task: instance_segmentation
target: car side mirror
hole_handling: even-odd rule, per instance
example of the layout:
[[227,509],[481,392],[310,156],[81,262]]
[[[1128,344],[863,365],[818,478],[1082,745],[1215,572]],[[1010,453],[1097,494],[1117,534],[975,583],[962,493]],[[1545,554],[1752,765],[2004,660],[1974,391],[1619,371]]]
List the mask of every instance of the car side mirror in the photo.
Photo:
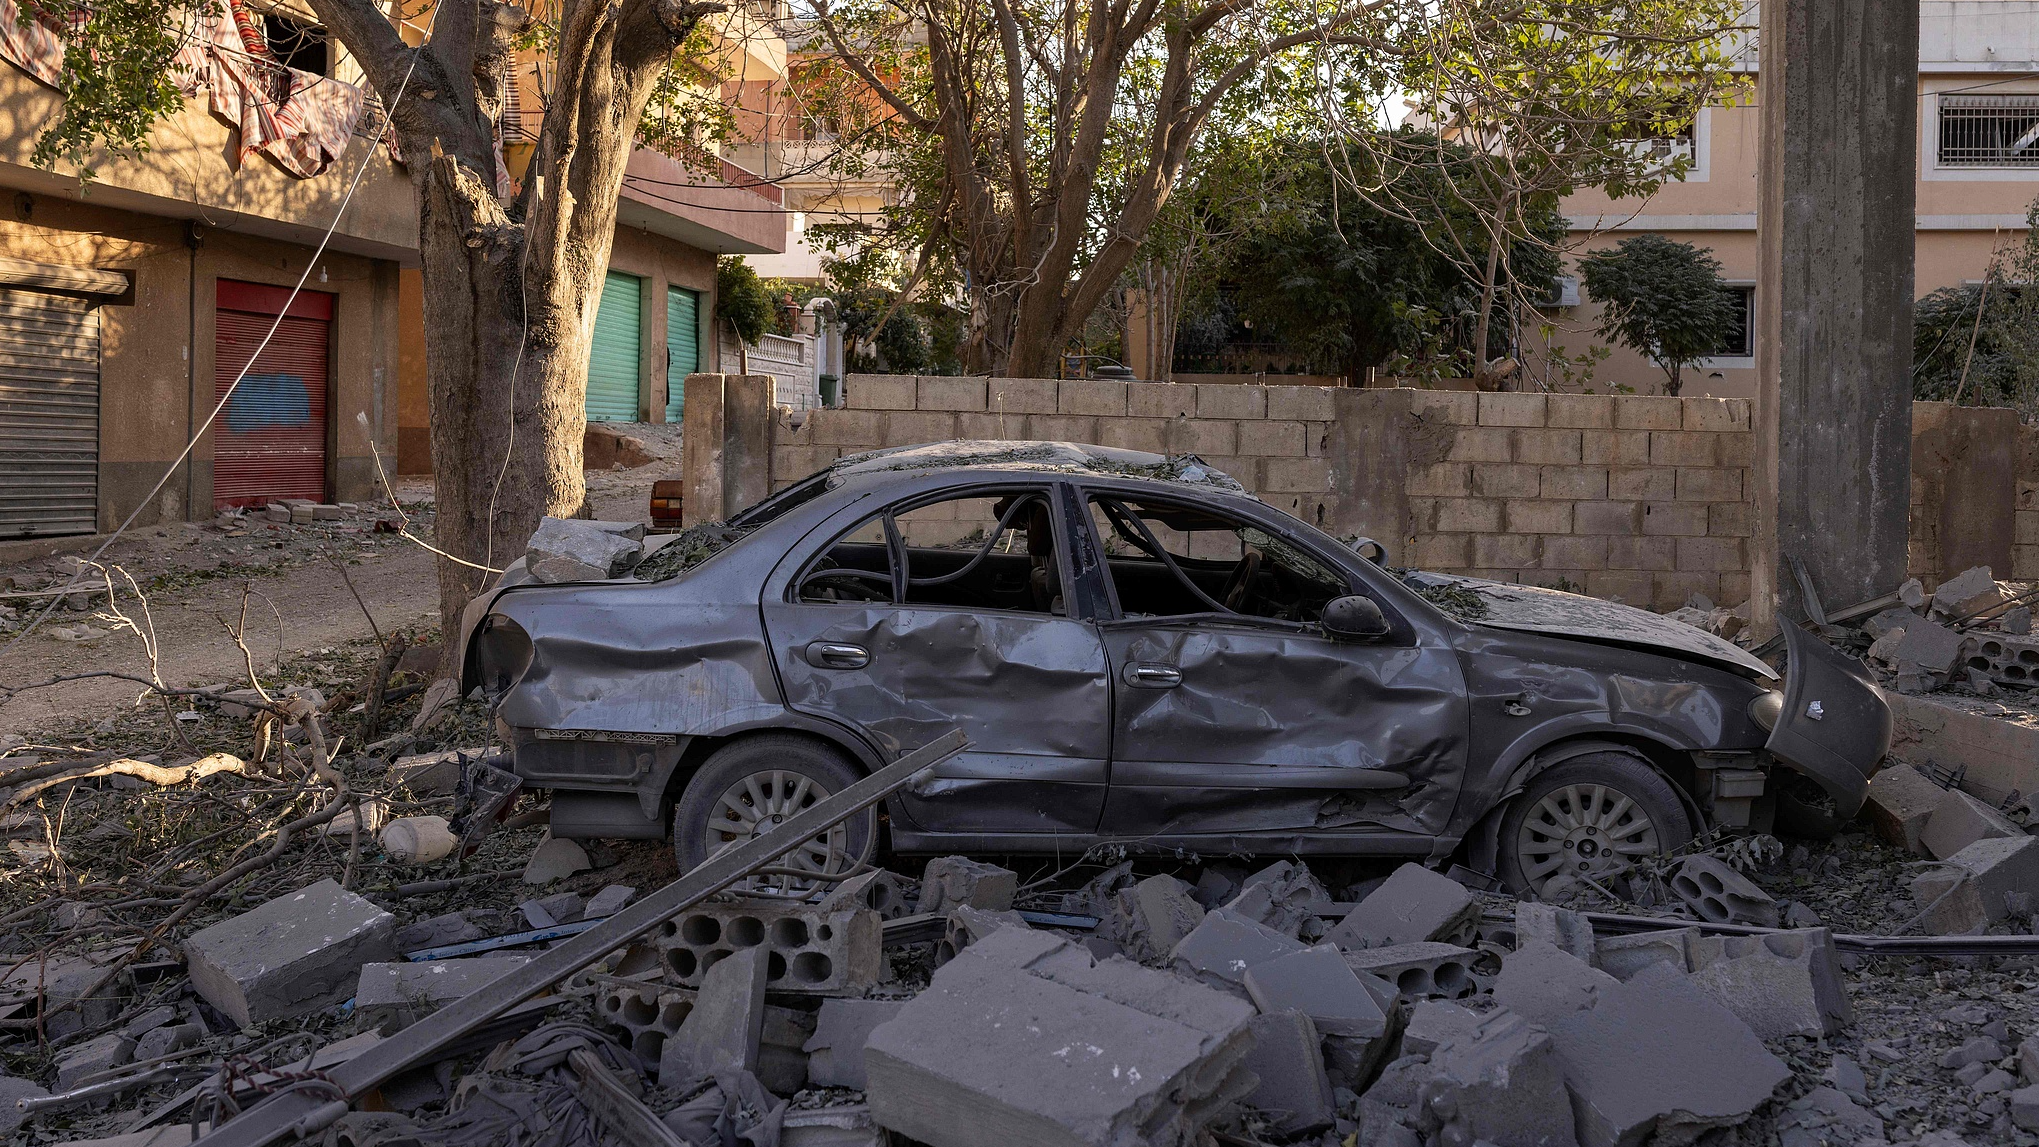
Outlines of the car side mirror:
[[1388,635],[1391,628],[1380,607],[1373,599],[1360,595],[1349,595],[1332,600],[1325,606],[1321,619],[1321,625],[1326,634],[1335,638],[1354,640],[1374,640]]

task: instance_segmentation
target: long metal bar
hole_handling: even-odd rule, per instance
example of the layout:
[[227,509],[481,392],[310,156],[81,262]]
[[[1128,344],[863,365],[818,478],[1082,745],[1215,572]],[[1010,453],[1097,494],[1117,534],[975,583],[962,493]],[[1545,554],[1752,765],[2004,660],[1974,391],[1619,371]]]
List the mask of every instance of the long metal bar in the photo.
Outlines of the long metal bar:
[[[1836,951],[1861,955],[1896,956],[1934,956],[2027,955],[2039,954],[2039,935],[1972,935],[1894,936],[1836,933],[1831,936]],[[1775,934],[1790,930],[1760,926],[1727,924],[1676,918],[1648,917],[1610,913],[1588,912],[1582,913],[1598,932],[1627,933],[1693,927],[1712,934],[1755,936]],[[1498,923],[1512,920],[1512,916],[1489,912],[1485,918]]]
[[[601,925],[568,940],[405,1029],[328,1074],[344,1095],[357,1097],[403,1071],[437,1059],[470,1030],[584,968],[826,830],[905,786],[919,773],[962,750],[968,742],[961,730],[953,730],[785,821],[774,830],[719,853],[665,887],[605,920]],[[290,1135],[314,1135],[347,1111],[345,1103],[326,1102],[326,1093],[278,1092],[197,1141],[202,1147],[264,1147]]]

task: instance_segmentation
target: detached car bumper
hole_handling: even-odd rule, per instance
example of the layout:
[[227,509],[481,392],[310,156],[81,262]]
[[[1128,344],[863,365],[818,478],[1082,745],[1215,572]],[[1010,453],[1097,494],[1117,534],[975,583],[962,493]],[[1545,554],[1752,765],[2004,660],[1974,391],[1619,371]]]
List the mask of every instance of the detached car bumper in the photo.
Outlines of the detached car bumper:
[[1865,801],[1870,779],[1881,765],[1891,742],[1893,719],[1886,701],[1863,665],[1795,624],[1783,626],[1788,662],[1782,710],[1765,746],[1771,755],[1815,780],[1834,799],[1836,816],[1845,819],[1855,815]]

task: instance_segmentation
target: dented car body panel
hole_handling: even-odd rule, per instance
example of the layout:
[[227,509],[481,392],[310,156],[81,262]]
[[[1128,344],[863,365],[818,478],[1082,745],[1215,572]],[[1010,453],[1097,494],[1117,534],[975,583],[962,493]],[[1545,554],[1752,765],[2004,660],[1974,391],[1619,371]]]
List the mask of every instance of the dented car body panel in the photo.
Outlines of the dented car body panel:
[[[1807,689],[1872,732],[1841,738],[1839,721],[1785,720],[1773,734],[1750,715],[1777,674],[1736,647],[1636,609],[1518,586],[1474,586],[1500,607],[1492,621],[1450,617],[1404,578],[1245,493],[1212,470],[1154,456],[1063,444],[1020,465],[988,443],[925,467],[881,453],[852,461],[737,517],[741,540],[669,580],[511,586],[478,601],[464,625],[467,679],[490,695],[527,783],[614,800],[654,827],[706,748],[749,729],[798,729],[835,743],[868,769],[958,725],[972,745],[888,802],[897,849],[1065,850],[1112,838],[1211,851],[1444,855],[1568,745],[1616,743],[1651,759],[1705,811],[1704,771],[1725,762],[1800,769],[1852,810],[1888,743],[1889,715],[1875,689],[1794,642],[1787,690],[1801,690],[1801,663],[1819,668]],[[1386,631],[1363,641],[1327,633],[1313,618],[1328,594],[1366,597],[1380,610]],[[1244,557],[1209,557],[1196,547],[1231,530]],[[977,507],[978,518],[941,529],[955,506]]]

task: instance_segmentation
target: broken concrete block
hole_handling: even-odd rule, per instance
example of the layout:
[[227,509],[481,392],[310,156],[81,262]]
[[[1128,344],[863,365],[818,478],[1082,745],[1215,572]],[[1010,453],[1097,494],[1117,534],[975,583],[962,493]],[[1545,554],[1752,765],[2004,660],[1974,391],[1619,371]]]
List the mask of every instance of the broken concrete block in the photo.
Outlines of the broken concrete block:
[[1689,906],[1702,919],[1715,923],[1733,923],[1775,928],[1781,921],[1781,906],[1760,887],[1717,858],[1702,854],[1682,858],[1671,870],[1668,883],[1670,890]]
[[1792,1035],[1835,1035],[1853,1019],[1831,933],[1824,927],[1754,936],[1702,936],[1690,942],[1691,983],[1739,1016],[1758,1036],[1766,1039]]
[[1458,999],[1472,994],[1479,989],[1473,977],[1474,966],[1483,956],[1478,951],[1444,943],[1416,942],[1345,951],[1343,960],[1356,971],[1374,976],[1392,985],[1402,998],[1415,999],[1436,996]]
[[1579,1140],[1588,1147],[1629,1147],[1658,1132],[1681,1142],[1706,1129],[1738,1124],[1790,1077],[1790,1071],[1739,1018],[1670,968],[1652,965],[1603,995],[1595,1007],[1558,1020],[1549,1028],[1576,1111]]
[[519,904],[519,910],[532,929],[543,929],[574,922],[583,917],[584,903],[579,896],[571,892],[564,892],[554,895],[525,901]]
[[1470,1032],[1445,1037],[1429,1052],[1427,1069],[1419,1074],[1417,1124],[1428,1142],[1455,1143],[1488,1142],[1500,1147],[1562,1147],[1576,1143],[1575,1120],[1562,1065],[1552,1035],[1523,1017],[1500,1009],[1481,1018]]
[[1590,964],[1594,958],[1594,934],[1589,920],[1580,913],[1553,905],[1530,901],[1517,901],[1515,913],[1515,930],[1517,947],[1532,941],[1540,941],[1568,953],[1583,962]]
[[192,1023],[169,1025],[153,1029],[138,1037],[135,1042],[134,1057],[135,1061],[147,1061],[160,1058],[195,1046],[209,1034],[203,1025]]
[[1495,1001],[1535,1022],[1547,1025],[1573,1013],[1594,1006],[1602,995],[1620,982],[1613,976],[1594,968],[1572,954],[1543,941],[1532,939],[1504,959],[1502,969],[1494,984],[1493,994]]
[[709,968],[703,977],[693,1008],[675,1034],[664,1042],[659,1067],[660,1086],[675,1090],[717,1071],[731,1069],[754,1071],[758,1066],[770,948],[760,945],[736,950]]
[[2039,1084],[2039,1036],[2031,1036],[2022,1041],[2017,1050],[2017,1062],[2020,1079],[2027,1084]]
[[50,1093],[32,1081],[6,1075],[0,1075],[0,1136],[11,1136],[28,1117],[28,1113],[21,1110],[17,1104],[24,1099],[45,1097]]
[[474,919],[475,912],[456,912],[428,918],[397,929],[394,936],[395,947],[401,954],[466,942],[487,936],[491,933]]
[[923,875],[919,900],[915,907],[918,912],[946,912],[961,905],[994,912],[1010,909],[1018,887],[1018,875],[1010,869],[960,856],[946,856],[929,861]]
[[1208,910],[1222,906],[1235,898],[1243,888],[1245,877],[1245,870],[1234,865],[1224,864],[1211,864],[1202,869],[1194,887],[1194,893],[1199,903]]
[[1926,853],[1936,859],[1946,859],[1978,840],[1998,838],[2013,838],[2025,835],[2023,830],[1990,805],[1958,789],[1951,789],[1942,793],[1920,836],[1920,842]]
[[635,565],[642,553],[642,541],[601,528],[602,523],[548,517],[543,519],[528,543],[527,564],[533,576],[542,581],[557,581],[618,577]]
[[391,782],[419,794],[452,795],[459,785],[465,763],[470,760],[478,760],[485,752],[479,749],[456,749],[397,758],[389,767],[387,775]]
[[1891,763],[1872,777],[1865,802],[1865,812],[1880,840],[1916,855],[1925,855],[1921,837],[1928,822],[1944,794],[1943,790],[1915,768],[1902,763]]
[[1309,1017],[1295,1011],[1277,1011],[1257,1016],[1248,1024],[1254,1043],[1242,1066],[1258,1078],[1258,1086],[1240,1101],[1265,1115],[1284,1135],[1295,1135],[1330,1126],[1336,1113],[1331,1084],[1325,1070],[1318,1034]]
[[448,821],[443,817],[429,815],[394,819],[382,828],[379,838],[383,848],[392,860],[406,864],[429,864],[450,855],[459,842],[450,829]]
[[355,993],[355,1013],[362,1026],[390,1035],[452,1002],[474,992],[527,961],[526,956],[511,954],[413,962],[372,963],[362,967]]
[[1226,908],[1219,908],[1208,913],[1170,952],[1171,965],[1184,973],[1221,987],[1235,987],[1241,984],[1249,969],[1263,962],[1303,950],[1304,945],[1289,936]]
[[1900,606],[1894,606],[1881,611],[1861,623],[1862,630],[1874,641],[1882,638],[1893,631],[1902,629],[1912,622],[1919,620],[1918,614],[1911,610]]
[[2031,635],[2033,628],[2033,619],[2031,607],[2020,605],[2006,611],[1999,616],[1997,623],[2000,630],[2007,634],[2019,636]]
[[1986,923],[1995,923],[2011,915],[2011,898],[2039,890],[2039,838],[2022,835],[2014,837],[1994,837],[1975,841],[1911,880],[1911,893],[1920,904],[1930,904],[1965,877],[1974,880]]
[[2001,588],[1994,579],[1990,566],[1971,567],[1955,578],[1942,582],[1932,596],[1932,611],[1951,620],[1958,620],[2000,604],[2006,599]]
[[1247,877],[1238,893],[1226,906],[1235,912],[1291,937],[1321,934],[1321,922],[1316,912],[1317,905],[1331,902],[1329,893],[1306,866],[1293,861],[1280,861]]
[[80,957],[48,956],[9,962],[0,978],[0,1007],[14,1009],[14,1015],[40,1014],[45,1033],[52,1039],[110,1023],[122,1012],[132,991],[132,980],[124,973],[92,996],[86,996],[120,954],[111,950]]
[[1910,578],[1900,586],[1897,592],[1903,605],[1915,611],[1923,607],[1928,599],[1919,578]]
[[1947,627],[1926,619],[1920,619],[1907,625],[1887,658],[1902,666],[1908,664],[1917,665],[1921,671],[1943,681],[1964,659],[1966,651],[1973,643],[1973,639]]
[[583,919],[599,919],[614,914],[629,904],[636,894],[636,890],[633,886],[615,885],[608,885],[588,900],[581,915]]
[[176,1023],[181,1014],[175,1006],[164,1005],[149,1009],[125,1023],[120,1030],[124,1033],[138,1039],[147,1032]]
[[[1939,874],[1952,878],[1950,883],[1935,883],[1924,886],[1934,894],[1917,902],[1923,929],[1932,935],[1976,935],[1988,930],[1990,913],[1979,884],[1972,875],[1956,869],[1945,869]],[[1919,881],[1915,879],[1913,891],[1916,898],[1921,890]]]
[[1428,1056],[1444,1043],[1475,1036],[1484,1017],[1460,1004],[1438,1000],[1422,1000],[1413,1005],[1402,1035],[1403,1055]]
[[88,1077],[132,1062],[137,1041],[119,1032],[111,1032],[64,1049],[57,1057],[54,1087],[59,1093],[81,1085]]
[[1464,886],[1418,864],[1406,863],[1359,903],[1326,937],[1343,948],[1356,949],[1429,941],[1457,944],[1469,940],[1479,913],[1478,903]]
[[763,946],[771,953],[769,984],[774,992],[810,994],[859,994],[877,983],[884,972],[882,923],[875,913],[859,908],[822,913],[815,906],[799,902],[753,899],[727,903],[697,904],[649,937],[651,945],[660,950],[667,978],[684,987],[700,987],[705,972],[730,949]]
[[1939,1057],[1938,1062],[1943,1069],[1956,1070],[1975,1064],[1990,1065],[2003,1058],[2005,1053],[2001,1045],[1992,1037],[1983,1035],[1970,1038],[1959,1046],[1944,1053]]
[[897,1016],[906,1001],[830,998],[824,1000],[818,1014],[814,1034],[804,1044],[803,1050],[809,1053],[808,1078],[813,1086],[865,1089],[867,1081],[864,1063],[864,1048],[871,1031]]
[[1007,928],[988,936],[935,972],[929,987],[870,1035],[865,1052],[869,1105],[880,1126],[935,1147],[976,1147],[983,1144],[1127,1145],[1184,1143],[1257,1083],[1242,1064],[1251,1049],[1254,1009],[1245,1001],[1184,978],[1117,959],[1095,963],[1082,948],[1048,932]]
[[193,934],[182,943],[192,985],[201,997],[241,1026],[302,1015],[342,1001],[351,994],[363,964],[395,960],[394,916],[327,879]]
[[995,912],[963,906],[952,910],[949,914],[942,940],[937,944],[933,959],[934,966],[938,967],[947,962],[979,940],[1001,929],[1010,927],[1029,928],[1026,920],[1013,910]]
[[877,913],[881,920],[888,921],[910,914],[914,911],[912,899],[900,877],[884,869],[876,869],[838,884],[815,906],[818,913],[827,914],[861,908]]
[[1244,985],[1250,997],[1264,1014],[1292,1010],[1308,1015],[1321,1033],[1370,1039],[1387,1035],[1391,1024],[1390,1006],[1383,1006],[1383,999],[1392,1000],[1392,988],[1383,983],[1370,987],[1365,975],[1352,969],[1335,946],[1328,943],[1256,963],[1244,972]]
[[1619,980],[1626,981],[1648,967],[1661,964],[1681,974],[1690,970],[1690,945],[1700,934],[1696,928],[1681,928],[1617,936],[1596,939],[1594,964]]
[[528,860],[522,875],[522,882],[531,885],[544,885],[593,868],[592,862],[582,845],[571,839],[548,837],[540,843]]
[[1115,943],[1141,962],[1164,961],[1179,942],[1202,921],[1205,911],[1195,900],[1191,886],[1170,876],[1154,875],[1118,892],[1111,901],[1097,929],[1099,935]]
[[2039,1131],[2039,1086],[2027,1086],[2011,1092],[2009,1098],[2009,1109],[2014,1126],[2026,1131]]
[[887,1147],[890,1141],[887,1133],[874,1120],[867,1105],[858,1104],[785,1111],[780,1125],[779,1147]]

